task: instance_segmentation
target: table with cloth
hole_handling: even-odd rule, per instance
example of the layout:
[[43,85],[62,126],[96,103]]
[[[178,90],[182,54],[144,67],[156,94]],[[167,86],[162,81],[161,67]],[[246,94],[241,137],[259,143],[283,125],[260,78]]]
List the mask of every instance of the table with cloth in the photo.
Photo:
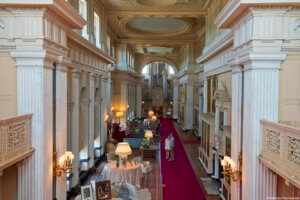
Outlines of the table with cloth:
[[120,167],[116,167],[116,161],[114,161],[106,164],[102,172],[103,180],[110,180],[111,183],[126,182],[131,184],[135,186],[140,186],[140,181],[142,177],[141,164],[135,164],[132,162],[127,162],[126,165],[126,169],[124,166]]

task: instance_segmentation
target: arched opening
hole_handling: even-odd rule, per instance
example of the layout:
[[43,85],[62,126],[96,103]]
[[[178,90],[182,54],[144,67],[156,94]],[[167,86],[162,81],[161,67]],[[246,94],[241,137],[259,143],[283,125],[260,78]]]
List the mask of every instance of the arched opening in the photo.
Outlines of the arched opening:
[[173,99],[173,77],[176,73],[176,69],[170,64],[164,62],[157,61],[146,64],[142,69],[141,72],[144,77],[142,94],[143,98],[143,102],[142,109],[145,117],[150,109],[155,111],[159,115],[164,115],[168,112],[173,112],[169,109],[172,109],[171,103]]

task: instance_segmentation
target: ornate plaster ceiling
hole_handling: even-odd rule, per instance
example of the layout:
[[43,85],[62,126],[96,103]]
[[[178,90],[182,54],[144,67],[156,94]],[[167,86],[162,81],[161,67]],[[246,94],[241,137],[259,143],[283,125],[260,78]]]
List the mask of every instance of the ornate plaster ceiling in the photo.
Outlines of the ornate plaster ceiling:
[[188,30],[189,26],[189,24],[180,19],[163,17],[135,17],[131,19],[130,20],[126,25],[127,30],[130,31],[134,32],[138,34],[158,34],[162,36],[164,34],[168,34],[168,35],[176,33],[179,34],[184,32]]
[[115,35],[118,42],[127,44],[137,53],[141,55],[158,56],[164,56],[177,58],[180,57],[181,50],[184,45],[193,43],[198,40],[202,31],[205,27],[205,12],[204,5],[207,0],[100,0],[99,3],[103,6],[108,17],[108,25],[110,30],[117,35]]
[[190,7],[194,7],[203,6],[205,2],[205,0],[104,0],[104,3],[115,9],[117,8],[119,9],[138,8],[143,8],[145,9],[150,7],[151,8],[177,8]]

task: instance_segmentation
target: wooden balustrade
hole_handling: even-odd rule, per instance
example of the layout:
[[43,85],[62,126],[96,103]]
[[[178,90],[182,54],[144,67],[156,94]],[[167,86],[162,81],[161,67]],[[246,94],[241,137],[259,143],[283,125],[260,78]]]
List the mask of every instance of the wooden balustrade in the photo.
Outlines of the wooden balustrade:
[[261,121],[262,142],[262,149],[260,159],[264,164],[278,174],[297,187],[300,188],[300,129],[295,127],[289,126],[284,124],[274,123],[266,121]]
[[32,115],[23,115],[25,116],[20,116],[4,120],[0,120],[0,171],[18,162],[31,155],[34,151],[31,145],[31,121]]

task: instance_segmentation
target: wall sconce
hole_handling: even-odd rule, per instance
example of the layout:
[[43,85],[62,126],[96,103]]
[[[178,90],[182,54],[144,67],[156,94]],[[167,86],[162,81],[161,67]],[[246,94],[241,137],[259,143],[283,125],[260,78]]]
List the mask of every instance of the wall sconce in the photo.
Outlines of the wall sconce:
[[170,104],[173,105],[173,102],[171,100]]
[[146,102],[143,101],[140,103],[144,104]]
[[115,109],[113,105],[111,108],[111,112],[114,112],[114,108]]
[[[237,169],[235,170],[236,165],[235,164],[233,160],[230,157],[226,156],[225,155],[223,160],[221,160],[221,164],[223,168],[224,172],[223,171],[224,176],[230,177],[233,181],[237,181],[240,180],[242,173],[242,171]],[[239,167],[241,170],[241,156],[239,156],[239,161],[240,165]]]
[[56,156],[57,158],[57,153],[54,153],[54,161],[53,165],[54,169],[54,175],[58,176],[58,177],[62,175],[62,172],[67,172],[73,168],[72,161],[74,158],[74,156],[72,152],[68,151],[66,151],[65,154],[60,157],[59,158],[57,163]]
[[104,119],[105,123],[109,122],[108,121],[109,115],[108,117],[107,113]]
[[127,109],[129,109],[129,107],[131,106],[127,105]]

